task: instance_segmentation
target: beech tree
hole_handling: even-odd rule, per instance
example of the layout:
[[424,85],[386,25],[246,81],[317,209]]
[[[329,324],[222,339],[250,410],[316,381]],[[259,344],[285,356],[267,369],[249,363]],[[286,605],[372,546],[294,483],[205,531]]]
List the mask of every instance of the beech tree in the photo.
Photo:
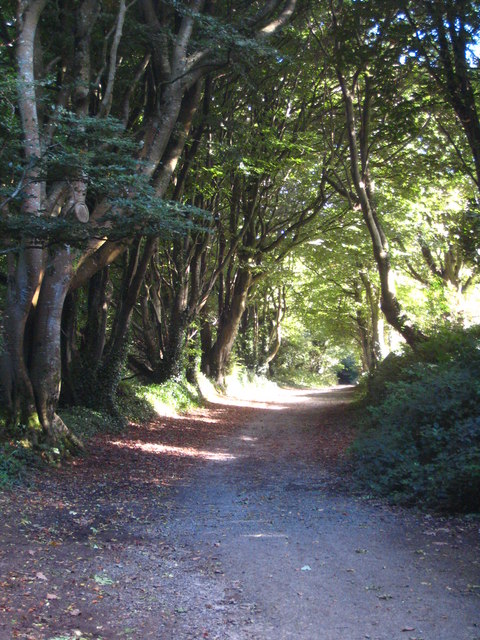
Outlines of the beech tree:
[[321,214],[328,198],[317,181],[313,190],[306,174],[299,166],[307,151],[302,142],[306,124],[309,95],[295,92],[298,78],[293,74],[294,67],[273,62],[282,69],[279,79],[268,68],[254,74],[250,80],[257,89],[253,95],[241,96],[237,89],[228,98],[231,102],[231,111],[222,121],[217,151],[232,160],[226,172],[225,215],[220,218],[217,231],[220,255],[231,254],[228,267],[219,274],[216,290],[217,296],[217,307],[214,332],[203,331],[203,370],[219,381],[223,381],[228,363],[249,297],[258,283],[280,265],[285,256],[308,238],[314,225],[330,225],[331,216]]
[[[233,13],[227,3],[192,2],[155,4],[149,0],[129,5],[120,0],[112,16],[100,0],[87,0],[59,6],[44,0],[25,0],[7,17],[17,33],[10,32],[18,78],[17,105],[20,125],[22,170],[3,209],[12,225],[19,219],[27,230],[11,247],[3,329],[5,347],[2,356],[2,386],[12,427],[27,425],[30,437],[37,442],[44,440],[69,447],[78,445],[56,413],[61,378],[60,327],[66,293],[85,285],[93,275],[117,259],[131,244],[128,273],[109,352],[112,356],[123,347],[134,304],[159,232],[167,209],[163,199],[183,146],[173,137],[183,107],[197,95],[194,89],[207,73],[225,66],[236,51],[254,51],[289,20],[295,7],[295,0],[273,1],[259,7],[255,2]],[[84,133],[91,120],[110,123],[112,115],[133,135],[138,147],[133,154],[135,180],[111,184],[109,189],[96,191],[91,176],[81,160],[89,149]],[[59,119],[66,117],[78,139],[63,171],[49,171],[50,156],[63,157],[58,152]],[[143,202],[143,209],[158,214],[145,220],[134,215]],[[86,242],[79,248],[69,221]],[[145,222],[151,238],[141,243]],[[181,124],[188,134],[188,121]],[[65,236],[58,238],[58,226]]]
[[374,168],[392,153],[392,148],[405,142],[396,131],[397,140],[393,140],[391,126],[399,124],[397,106],[404,101],[400,89],[403,80],[399,62],[400,49],[392,44],[387,34],[394,14],[388,8],[381,16],[370,6],[345,3],[331,3],[329,11],[313,17],[310,29],[316,42],[317,57],[323,59],[324,101],[330,104],[330,116],[323,119],[324,134],[330,141],[330,151],[325,169],[326,181],[352,208],[360,213],[370,237],[372,249],[379,276],[381,292],[381,308],[387,320],[412,347],[425,337],[405,314],[396,295],[388,241],[378,208],[375,190]]

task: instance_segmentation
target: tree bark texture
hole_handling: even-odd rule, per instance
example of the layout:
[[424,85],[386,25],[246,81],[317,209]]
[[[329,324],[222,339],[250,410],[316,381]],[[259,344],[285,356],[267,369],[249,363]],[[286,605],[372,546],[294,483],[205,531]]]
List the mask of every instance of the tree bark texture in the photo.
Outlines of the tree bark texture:
[[252,274],[248,267],[240,267],[237,272],[235,278],[232,295],[228,307],[224,308],[223,313],[219,320],[216,340],[212,347],[211,351],[208,358],[208,367],[211,378],[212,377],[222,385],[224,382],[229,360],[238,331],[241,319],[245,309],[248,293],[252,284]]

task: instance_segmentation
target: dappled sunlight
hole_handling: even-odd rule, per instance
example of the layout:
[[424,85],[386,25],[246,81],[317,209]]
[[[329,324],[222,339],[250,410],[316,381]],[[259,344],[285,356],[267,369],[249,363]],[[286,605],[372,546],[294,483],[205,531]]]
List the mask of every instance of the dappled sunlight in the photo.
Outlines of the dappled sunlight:
[[192,422],[191,421],[208,424],[218,424],[218,418],[209,417],[200,413],[200,410],[191,410],[188,414],[184,415],[176,415],[175,420],[181,421]]
[[158,455],[165,455],[177,457],[185,457],[216,461],[227,461],[236,459],[236,456],[226,452],[202,450],[191,447],[180,447],[161,444],[148,443],[136,441],[129,441],[111,440],[110,444],[124,449],[139,450],[146,453],[152,453]]
[[300,389],[282,388],[272,385],[267,388],[260,387],[256,390],[254,385],[247,387],[239,388],[237,393],[233,394],[230,390],[228,395],[210,394],[209,402],[214,405],[231,406],[236,407],[262,409],[277,411],[282,411],[298,404],[313,403],[318,399],[322,397],[337,391],[340,392],[352,387],[349,385],[340,385],[333,387],[328,387],[312,389]]
[[179,416],[178,412],[171,406],[167,403],[155,397],[152,397],[148,400],[156,414],[160,417],[173,418],[178,418]]
[[262,401],[258,401],[248,398],[239,398],[228,396],[219,399],[212,404],[215,404],[233,407],[259,409],[265,409],[275,411],[287,410],[287,406],[279,404],[275,401],[268,402]]
[[211,404],[214,405],[278,410],[282,410],[287,407],[278,405],[283,400],[281,394],[282,390],[274,383],[269,382],[260,384],[251,383],[245,384],[231,378],[227,380],[227,393],[223,394],[219,393],[209,379],[200,374],[198,379],[198,383],[203,397]]

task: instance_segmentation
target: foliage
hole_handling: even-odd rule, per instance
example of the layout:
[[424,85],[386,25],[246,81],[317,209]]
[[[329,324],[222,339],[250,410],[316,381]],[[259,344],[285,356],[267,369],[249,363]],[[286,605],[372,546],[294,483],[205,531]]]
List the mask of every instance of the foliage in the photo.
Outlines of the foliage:
[[121,430],[125,427],[125,422],[121,419],[81,406],[76,406],[73,408],[68,408],[59,410],[59,414],[64,422],[73,433],[83,441],[84,441],[94,436],[98,433],[113,432]]
[[[22,240],[47,244],[69,243],[74,246],[84,246],[89,239],[105,237],[115,242],[138,236],[158,236],[169,237],[185,234],[190,228],[203,228],[209,215],[198,208],[168,201],[156,195],[155,190],[141,172],[143,165],[137,158],[140,147],[124,130],[124,125],[114,117],[100,118],[78,115],[64,109],[57,109],[55,144],[51,144],[37,164],[41,175],[50,182],[62,179],[74,180],[80,174],[89,184],[89,198],[87,204],[91,205],[105,198],[106,212],[92,223],[78,222],[70,212],[65,216],[43,216],[33,219],[19,210],[23,197],[20,186],[25,169],[19,159],[17,167],[14,157],[7,153],[15,138],[13,133],[7,137],[8,145],[1,155],[11,168],[5,175],[12,171],[17,172],[0,191],[2,198],[9,205],[7,214],[0,217],[0,234],[15,243],[7,245],[7,251],[11,250]],[[6,88],[0,81],[0,98]]]
[[276,383],[268,379],[264,376],[255,374],[244,367],[236,363],[231,369],[225,380],[225,390],[228,395],[246,398],[265,398],[269,392],[279,391]]
[[337,383],[336,370],[338,365],[339,351],[334,345],[318,341],[303,327],[298,327],[298,333],[288,335],[283,342],[278,356],[274,362],[273,373],[274,379],[281,383],[296,386],[309,387],[333,385]]
[[[295,250],[283,264],[276,279],[281,283],[285,291],[285,315],[281,323],[282,338],[278,353],[269,368],[274,379],[283,383],[311,387],[337,384],[336,372],[340,359],[354,353],[357,359],[359,355],[355,318],[357,306],[363,308],[363,303],[355,301],[353,285],[351,292],[348,287],[359,272],[357,257],[362,253],[361,242],[355,230],[347,228],[347,222],[341,221],[342,241],[329,234],[309,242]],[[259,330],[270,329],[263,319],[268,314],[263,312]],[[273,276],[269,273],[268,282],[272,282]],[[348,280],[349,285],[341,285]]]
[[121,382],[118,393],[118,402],[120,413],[133,422],[144,422],[155,419],[160,415],[185,412],[201,404],[200,392],[191,384],[183,378],[179,379],[171,379],[162,384],[144,385],[129,380]]
[[348,354],[348,355],[342,358],[337,369],[337,376],[339,384],[352,384],[356,383],[360,375],[360,371],[357,363],[355,358],[352,354]]
[[10,441],[0,445],[0,489],[11,488],[16,485],[24,483],[28,478],[28,470],[34,462],[34,456],[31,449],[23,443]]
[[281,369],[275,375],[275,379],[279,384],[291,387],[306,388],[316,388],[335,385],[337,381],[336,375],[333,367],[322,373],[314,372],[304,369]]
[[356,479],[375,492],[398,502],[423,504],[438,509],[460,511],[480,511],[480,327],[466,331],[458,330],[442,331],[428,341],[415,353],[390,356],[374,375],[370,389],[370,405],[363,431],[352,450]]

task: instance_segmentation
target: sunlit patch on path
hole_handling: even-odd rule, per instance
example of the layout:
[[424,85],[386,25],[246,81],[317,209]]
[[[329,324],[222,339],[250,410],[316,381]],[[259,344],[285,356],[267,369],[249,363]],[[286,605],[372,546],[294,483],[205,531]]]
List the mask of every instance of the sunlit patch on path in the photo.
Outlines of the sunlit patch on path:
[[149,453],[161,455],[198,458],[207,460],[220,461],[234,460],[237,457],[227,452],[202,450],[191,447],[179,447],[162,444],[148,443],[137,441],[134,442],[130,441],[110,440],[111,444],[118,447],[143,451]]

